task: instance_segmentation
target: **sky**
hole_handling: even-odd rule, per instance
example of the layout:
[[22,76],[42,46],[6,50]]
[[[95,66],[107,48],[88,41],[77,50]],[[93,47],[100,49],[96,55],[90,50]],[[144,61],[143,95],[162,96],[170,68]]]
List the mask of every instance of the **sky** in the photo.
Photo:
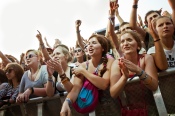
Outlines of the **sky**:
[[[82,22],[80,28],[82,36],[86,39],[94,32],[101,29],[105,28],[107,26],[108,18],[109,4],[109,0],[0,0],[0,51],[5,54],[9,54],[14,56],[19,59],[21,53],[25,53],[29,49],[38,49],[39,45],[37,38],[36,39],[37,29],[41,32],[42,36],[47,38],[49,45],[53,46],[56,38],[61,40],[63,44],[64,44],[70,47],[74,47],[75,45],[76,38],[75,21],[79,18]],[[147,11],[152,10],[156,10],[162,8],[163,12],[166,10],[171,13],[171,9],[168,3],[168,0],[139,0],[138,7],[138,13],[143,20]],[[132,8],[133,0],[118,0],[119,6],[119,12],[120,16],[125,20],[123,21],[129,21],[130,13]],[[114,20],[118,23],[117,19]]]

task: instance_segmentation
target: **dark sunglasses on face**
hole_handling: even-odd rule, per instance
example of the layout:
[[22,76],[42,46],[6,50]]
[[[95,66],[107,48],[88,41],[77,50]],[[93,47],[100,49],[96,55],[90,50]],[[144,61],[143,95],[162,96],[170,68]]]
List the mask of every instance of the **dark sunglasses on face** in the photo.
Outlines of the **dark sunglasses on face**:
[[36,57],[38,55],[30,54],[27,56],[26,55],[26,59],[29,59],[33,57]]
[[78,50],[74,50],[74,53],[83,51],[80,49],[76,49]]
[[11,73],[13,69],[9,69],[5,70],[6,73],[10,74]]

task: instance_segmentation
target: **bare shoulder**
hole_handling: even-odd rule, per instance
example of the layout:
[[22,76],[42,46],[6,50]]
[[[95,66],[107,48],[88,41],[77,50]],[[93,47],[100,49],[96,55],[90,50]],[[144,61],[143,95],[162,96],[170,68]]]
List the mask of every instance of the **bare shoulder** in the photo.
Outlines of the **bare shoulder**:
[[145,60],[148,61],[153,59],[152,55],[148,54],[145,54]]
[[86,68],[86,66],[88,61],[86,61],[80,64],[80,66],[84,67],[82,68]]

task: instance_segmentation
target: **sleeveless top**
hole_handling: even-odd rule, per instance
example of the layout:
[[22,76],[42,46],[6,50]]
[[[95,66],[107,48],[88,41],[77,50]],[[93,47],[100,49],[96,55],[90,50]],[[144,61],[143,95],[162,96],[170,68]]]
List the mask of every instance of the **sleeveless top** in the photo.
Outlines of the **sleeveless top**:
[[[120,116],[120,106],[117,99],[113,99],[110,94],[109,87],[105,90],[100,90],[99,88],[98,92],[99,90],[99,101],[97,107],[95,109],[96,116]],[[85,65],[87,65],[86,68],[87,70],[88,68],[88,64]],[[94,71],[97,73],[98,73],[98,70]]]

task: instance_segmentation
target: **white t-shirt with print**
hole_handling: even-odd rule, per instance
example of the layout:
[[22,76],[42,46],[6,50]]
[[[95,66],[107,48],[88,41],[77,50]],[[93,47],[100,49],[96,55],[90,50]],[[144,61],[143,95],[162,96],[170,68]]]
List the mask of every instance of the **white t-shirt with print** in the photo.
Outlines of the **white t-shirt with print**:
[[[171,67],[175,67],[175,42],[174,40],[174,44],[172,49],[170,50],[168,50],[164,49],[165,54],[167,59],[169,68]],[[150,48],[149,48],[147,52],[147,54],[150,54],[155,53],[155,46],[154,46]]]

